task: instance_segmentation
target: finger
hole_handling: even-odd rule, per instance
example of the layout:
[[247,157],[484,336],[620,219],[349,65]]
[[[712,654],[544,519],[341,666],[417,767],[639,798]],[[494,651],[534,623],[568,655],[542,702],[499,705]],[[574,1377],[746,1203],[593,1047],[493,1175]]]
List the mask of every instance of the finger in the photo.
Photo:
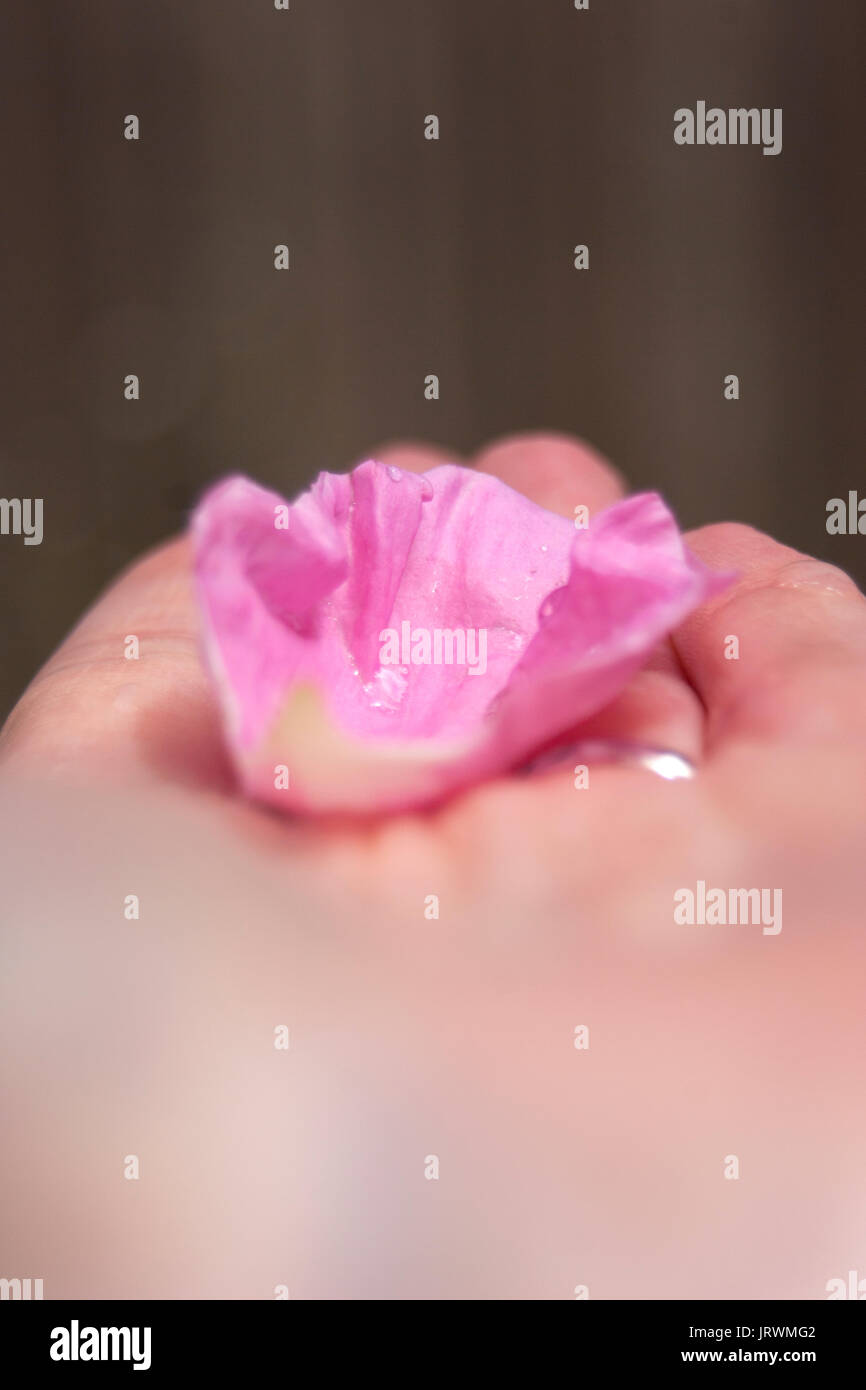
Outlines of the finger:
[[866,602],[852,580],[838,568],[795,551],[744,525],[724,524],[704,528],[687,536],[689,547],[711,567],[739,571],[735,586],[690,616],[674,634],[674,644],[687,673],[703,699],[708,715],[708,746],[732,737],[793,739],[866,738],[866,701],[862,698],[866,676]]
[[684,677],[670,643],[665,640],[656,650],[647,663],[630,681],[622,693],[596,714],[575,727],[568,737],[576,742],[640,744],[644,748],[675,752],[692,764],[698,764],[703,756],[704,718],[701,701]]
[[198,619],[193,595],[188,540],[170,542],[131,566],[89,610],[33,680],[13,710],[0,737],[0,759],[7,764],[37,759],[46,771],[66,772],[76,767],[128,775],[131,766],[170,772],[177,778],[223,786],[230,778],[222,747],[216,703],[200,659]]
[[[668,642],[664,642],[621,694],[595,716],[568,731],[559,742],[567,745],[573,741],[623,741],[676,752],[694,763],[701,757],[703,736],[703,710],[699,699],[683,676],[679,661]],[[476,467],[497,477],[550,510],[573,517],[577,506],[587,506],[590,516],[622,498],[626,484],[617,470],[586,443],[557,434],[527,434],[503,439],[486,448],[473,460]]]
[[618,471],[588,445],[580,441],[556,433],[531,433],[506,437],[482,449],[471,461],[478,470],[493,475],[541,506],[565,516],[574,517],[576,507],[586,506],[591,516],[620,499],[625,493],[625,483]]

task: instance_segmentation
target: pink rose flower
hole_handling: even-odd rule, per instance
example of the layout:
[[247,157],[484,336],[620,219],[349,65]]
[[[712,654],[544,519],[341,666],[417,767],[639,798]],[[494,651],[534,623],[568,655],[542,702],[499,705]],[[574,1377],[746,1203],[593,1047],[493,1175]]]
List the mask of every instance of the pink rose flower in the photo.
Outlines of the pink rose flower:
[[449,464],[418,475],[369,460],[346,475],[323,473],[294,504],[242,477],[228,478],[205,494],[192,519],[197,590],[203,617],[207,661],[219,693],[230,748],[242,787],[249,796],[283,809],[317,813],[398,811],[428,805],[480,779],[507,772],[612,700],[669,630],[725,582],[688,553],[669,510],[655,493],[634,496],[595,516],[586,529],[543,509],[491,476]]

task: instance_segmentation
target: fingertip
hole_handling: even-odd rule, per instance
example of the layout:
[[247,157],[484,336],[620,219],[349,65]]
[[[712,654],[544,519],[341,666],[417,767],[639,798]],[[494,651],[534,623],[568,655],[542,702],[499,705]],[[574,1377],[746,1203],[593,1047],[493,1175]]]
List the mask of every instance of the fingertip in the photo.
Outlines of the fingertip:
[[717,747],[722,737],[798,738],[803,740],[861,736],[864,725],[861,693],[866,665],[866,605],[856,583],[835,565],[799,552],[750,527],[736,523],[720,523],[687,534],[688,548],[712,569],[725,568],[736,574],[732,585],[691,614],[672,635],[673,644],[688,675],[708,710],[710,742]]
[[555,432],[527,432],[502,438],[484,447],[472,460],[474,467],[499,479],[548,510],[572,517],[579,506],[587,506],[590,516],[619,500],[627,490],[625,481],[617,469],[590,445],[572,436]]
[[434,444],[429,444],[422,441],[397,439],[383,442],[364,456],[386,464],[398,467],[408,472],[422,473],[444,464],[460,464],[465,462],[459,452]]

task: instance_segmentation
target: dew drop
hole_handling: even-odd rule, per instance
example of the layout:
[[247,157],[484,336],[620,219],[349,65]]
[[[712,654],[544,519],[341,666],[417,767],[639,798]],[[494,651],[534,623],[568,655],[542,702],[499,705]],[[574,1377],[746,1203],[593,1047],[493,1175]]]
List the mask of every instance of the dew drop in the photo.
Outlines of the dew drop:
[[402,474],[400,469],[390,464],[387,468],[388,475],[393,481],[400,482],[402,479]]
[[421,495],[422,501],[428,501],[432,499],[434,495],[434,490],[432,484],[429,480],[422,476],[420,480],[421,484]]

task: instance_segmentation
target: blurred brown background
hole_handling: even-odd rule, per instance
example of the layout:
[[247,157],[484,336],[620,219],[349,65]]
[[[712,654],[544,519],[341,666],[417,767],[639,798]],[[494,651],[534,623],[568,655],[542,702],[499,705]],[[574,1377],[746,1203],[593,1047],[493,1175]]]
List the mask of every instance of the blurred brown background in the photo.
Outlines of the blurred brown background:
[[[0,535],[4,646],[0,707],[4,710],[102,583],[140,550],[177,530],[205,483],[235,469],[291,493],[322,468],[342,469],[391,437],[425,437],[463,453],[501,432],[538,427],[576,431],[614,459],[637,487],[659,487],[687,526],[724,518],[745,519],[866,579],[866,538],[826,535],[826,500],[866,486],[861,454],[864,205],[862,67],[866,9],[861,0],[596,0],[582,13],[568,0],[293,0],[287,13],[265,0],[84,0],[51,6],[16,0],[0,17],[3,172],[2,341],[0,348],[0,496],[45,498],[44,544]],[[673,143],[673,110],[697,103],[784,108],[783,154],[773,159],[754,147],[680,148]],[[123,401],[125,374],[141,376],[141,401]],[[134,112],[142,123],[138,143],[123,139],[123,118]],[[573,269],[573,246],[590,245],[590,272]],[[273,247],[290,246],[292,270],[274,271]],[[741,400],[723,399],[723,377],[740,375]],[[440,375],[441,400],[424,400],[426,374]],[[422,138],[428,113],[442,122],[438,144]]]

